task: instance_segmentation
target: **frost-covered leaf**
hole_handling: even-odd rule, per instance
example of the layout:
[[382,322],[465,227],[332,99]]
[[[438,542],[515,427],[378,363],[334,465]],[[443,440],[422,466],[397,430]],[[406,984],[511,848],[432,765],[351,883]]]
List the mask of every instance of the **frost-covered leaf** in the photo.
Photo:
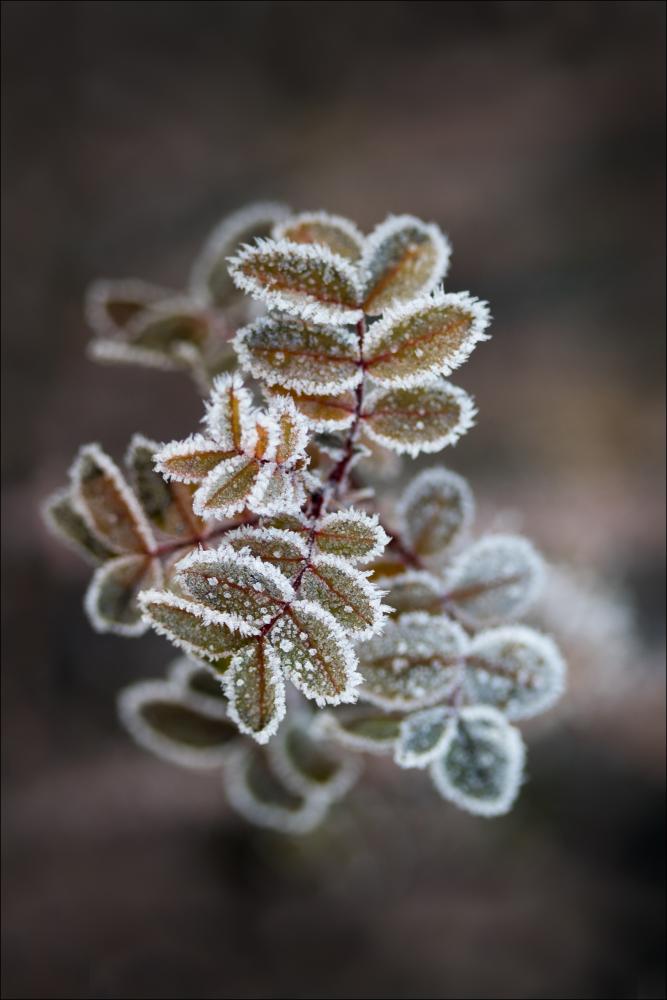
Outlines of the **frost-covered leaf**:
[[83,446],[70,470],[72,502],[77,513],[81,516],[91,532],[100,539],[105,546],[117,553],[151,551],[154,547],[154,540],[149,526],[138,502],[115,463],[95,443]]
[[317,736],[316,717],[305,713],[295,713],[270,742],[268,753],[273,771],[279,776],[285,786],[295,794],[304,796],[319,795],[330,801],[341,798],[349,791],[359,774],[358,762],[350,755],[341,753]]
[[318,395],[311,393],[300,393],[275,385],[266,390],[272,395],[277,394],[287,394],[293,400],[296,407],[307,419],[312,431],[339,431],[348,428],[354,420],[356,408],[356,399],[354,391],[344,391],[340,394]]
[[350,749],[375,754],[387,754],[393,750],[400,733],[400,727],[404,717],[400,714],[387,714],[364,709],[340,710],[335,713],[326,711],[319,713],[314,723],[315,732],[322,738],[334,740],[341,745]]
[[382,633],[359,646],[359,667],[364,681],[359,693],[362,699],[388,709],[410,709],[431,705],[446,698],[453,690],[459,680],[468,637],[460,626],[443,615],[434,616],[421,612],[413,612],[387,622]]
[[289,396],[270,398],[267,414],[268,419],[274,422],[278,429],[274,459],[276,463],[293,465],[296,461],[305,457],[305,451],[309,437],[309,425],[307,420],[297,409],[293,401]]
[[165,299],[172,298],[174,293],[169,290],[134,279],[108,280],[103,279],[92,282],[86,290],[84,308],[86,321],[96,335],[101,338],[122,336],[125,328],[132,319],[145,308]]
[[126,459],[126,464],[130,471],[132,485],[146,516],[153,527],[163,533],[175,538],[199,536],[204,532],[205,523],[194,514],[192,507],[192,487],[174,480],[168,481],[154,468],[154,456],[160,450],[160,445],[136,433],[132,439]]
[[248,507],[258,514],[265,516],[269,516],[282,512],[290,512],[294,514],[298,514],[306,499],[302,473],[298,471],[273,464],[268,469],[268,475],[266,480],[259,480],[259,484],[248,499]]
[[310,561],[301,579],[299,594],[305,599],[312,601],[324,608],[349,632],[353,633],[355,640],[368,638],[380,630],[384,617],[384,608],[381,601],[381,592],[367,579],[365,575],[340,556],[332,555],[320,555]]
[[326,515],[318,524],[315,536],[317,547],[321,553],[335,555],[353,561],[367,562],[378,557],[383,551],[389,539],[378,521],[377,515],[370,515],[352,508]]
[[488,630],[477,634],[472,640],[466,657],[465,688],[470,702],[490,705],[499,709],[511,720],[528,718],[547,710],[559,699],[564,690],[566,667],[557,647],[551,638],[525,626],[511,625]]
[[375,441],[399,453],[406,453],[414,457],[421,452],[431,453],[453,444],[473,426],[476,410],[472,397],[459,387],[442,379],[436,383],[408,389],[399,388],[376,391],[371,397],[365,415],[364,430]]
[[276,226],[273,233],[274,238],[278,240],[286,239],[292,242],[308,244],[317,244],[325,246],[335,253],[353,261],[359,258],[363,248],[364,237],[353,222],[343,217],[321,212],[304,212],[287,219]]
[[443,754],[449,735],[448,728],[455,724],[451,710],[441,706],[436,706],[407,716],[401,724],[394,755],[395,763],[404,768],[423,768]]
[[138,601],[145,619],[159,634],[164,636],[187,654],[216,664],[217,668],[224,670],[234,654],[248,643],[248,638],[237,631],[232,630],[223,616],[209,608],[166,591],[147,590],[140,593]]
[[198,550],[191,552],[176,565],[177,580],[189,596],[218,614],[223,621],[235,630],[248,634],[255,634],[271,621],[294,596],[294,590],[286,578],[276,567],[249,554],[239,552],[223,544],[218,549]]
[[228,260],[229,270],[238,288],[272,307],[316,321],[354,323],[362,318],[360,304],[362,291],[356,269],[343,257],[320,245],[295,243],[288,240],[259,240],[256,245],[243,247],[236,255]]
[[237,456],[236,450],[220,446],[214,441],[200,434],[193,434],[189,438],[162,446],[155,454],[155,468],[168,480],[174,480],[187,484],[202,483],[206,478],[221,462]]
[[222,220],[212,231],[192,268],[190,279],[190,288],[194,297],[204,304],[227,307],[239,299],[240,295],[229,273],[226,258],[235,252],[240,246],[270,235],[274,225],[287,215],[287,207],[274,203],[257,203],[243,208]]
[[309,833],[323,821],[329,803],[323,796],[313,795],[306,797],[292,793],[274,772],[265,752],[259,747],[246,743],[233,748],[225,762],[224,785],[230,805],[242,816],[253,824],[285,833],[299,835]]
[[187,694],[188,703],[196,707],[202,707],[207,714],[226,719],[227,715],[227,699],[223,689],[224,672],[205,662],[180,655],[176,660],[172,662],[168,670],[167,679]]
[[233,740],[238,737],[237,729],[216,711],[209,711],[199,702],[194,702],[182,688],[173,682],[148,681],[132,685],[124,689],[118,697],[118,709],[120,720],[136,742],[156,755],[181,766],[204,769],[220,767]]
[[436,614],[442,610],[443,583],[434,575],[425,571],[415,570],[409,570],[399,574],[376,580],[377,585],[386,590],[385,603],[397,613],[402,614],[414,611],[425,611]]
[[361,679],[356,670],[357,660],[343,629],[331,614],[318,605],[308,601],[298,601],[289,607],[271,630],[270,640],[283,669],[290,680],[307,698],[311,698],[319,705],[356,701],[357,687]]
[[147,623],[142,620],[142,612],[137,600],[138,595],[142,590],[161,587],[163,578],[160,560],[144,555],[128,555],[111,559],[98,568],[94,574],[85,596],[84,606],[88,617],[94,629],[99,632],[109,632],[129,637],[141,635],[147,630]]
[[113,556],[114,552],[104,544],[91,530],[86,522],[73,506],[69,489],[61,489],[47,498],[42,510],[45,521],[52,532],[90,563],[97,565]]
[[262,464],[252,456],[239,455],[220,462],[210,473],[194,495],[193,508],[198,515],[205,518],[229,518],[241,512],[246,506],[254,510],[261,503],[273,470],[270,464]]
[[308,547],[302,534],[289,530],[270,527],[243,526],[228,533],[225,537],[225,544],[238,551],[246,550],[266,563],[271,563],[289,579],[293,577],[308,554]]
[[203,348],[209,332],[209,321],[196,304],[184,297],[177,297],[172,299],[160,301],[150,305],[130,318],[125,328],[125,340],[129,347],[135,348],[179,361],[179,348],[183,345],[189,345],[199,349]]
[[465,293],[445,293],[440,291],[388,311],[383,318],[372,326],[366,339],[364,352],[367,372],[380,385],[407,388],[428,383],[441,375],[447,375],[465,361],[479,341],[488,339],[485,331],[490,321],[487,304]]
[[448,604],[473,625],[493,624],[504,619],[519,617],[533,601],[541,586],[544,573],[542,559],[529,541],[519,536],[499,534],[485,536],[461,552],[452,563],[446,579],[446,589]]
[[241,376],[237,373],[219,375],[214,381],[210,396],[207,401],[204,422],[209,436],[220,448],[231,453],[251,450],[255,443],[255,434],[252,417],[253,412],[251,395],[244,385]]
[[521,784],[525,757],[525,748],[519,731],[510,725],[501,713],[488,706],[474,706],[462,710],[456,725],[452,726],[442,756],[431,764],[430,771],[434,784],[443,797],[469,812],[486,817],[498,816],[508,812],[515,800]]
[[301,393],[327,396],[336,395],[356,386],[362,379],[357,338],[343,328],[294,316],[276,314],[260,318],[252,324],[238,331],[234,342],[241,366],[259,380],[271,386],[275,385]]
[[260,744],[266,743],[277,730],[279,724],[285,714],[285,690],[283,677],[277,658],[264,638],[259,637],[234,657],[224,678],[224,688],[229,703],[228,710],[230,718],[236,723],[241,732],[251,736]]
[[404,215],[396,217],[390,216],[374,230],[366,240],[360,264],[360,268],[365,277],[364,308],[368,314],[378,315],[391,306],[412,300],[418,295],[432,290],[445,277],[451,252],[450,243],[435,224],[426,224],[413,216]]
[[435,467],[425,470],[414,478],[403,494],[396,510],[399,530],[404,539],[419,556],[435,555],[450,547],[461,535],[468,531],[474,518],[474,500],[471,489],[464,478],[449,470]]

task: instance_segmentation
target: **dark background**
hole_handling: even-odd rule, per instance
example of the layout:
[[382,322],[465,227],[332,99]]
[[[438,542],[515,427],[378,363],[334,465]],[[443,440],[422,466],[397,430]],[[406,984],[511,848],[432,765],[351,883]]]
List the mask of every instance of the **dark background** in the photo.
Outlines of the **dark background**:
[[[663,677],[663,221],[664,5],[657,3],[10,3],[3,4],[4,202],[3,270],[4,418],[4,997],[662,997]],[[202,407],[190,384],[177,375],[95,366],[84,358],[83,289],[93,276],[138,276],[178,287],[200,242],[219,217],[249,200],[268,197],[351,215],[367,230],[391,210],[440,221],[456,248],[448,284],[491,300],[494,339],[478,349],[457,380],[477,396],[480,424],[445,461],[470,476],[486,512],[520,510],[522,527],[554,559],[592,567],[605,584],[625,586],[637,621],[634,646],[615,681],[604,672],[619,647],[572,657],[578,710],[530,739],[530,780],[512,817],[492,822],[466,817],[436,798],[426,780],[377,763],[325,831],[300,841],[252,831],[230,813],[213,779],[173,769],[132,747],[114,720],[114,693],[132,678],[159,674],[170,654],[157,637],[135,642],[92,634],[81,612],[86,569],[45,535],[36,510],[41,497],[58,485],[80,441],[99,440],[118,457],[135,429],[164,440],[191,432]]]

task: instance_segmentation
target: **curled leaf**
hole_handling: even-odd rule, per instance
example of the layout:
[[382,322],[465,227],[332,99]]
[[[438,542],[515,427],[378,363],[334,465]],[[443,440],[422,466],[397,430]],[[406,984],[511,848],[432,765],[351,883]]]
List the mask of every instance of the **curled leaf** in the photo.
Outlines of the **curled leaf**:
[[360,308],[361,286],[356,269],[343,257],[320,245],[295,243],[288,240],[258,240],[256,245],[243,247],[236,255],[228,260],[229,270],[238,288],[265,302],[268,306],[298,315],[307,320],[353,323],[361,319],[363,315]]
[[76,510],[72,502],[69,488],[53,493],[44,503],[42,511],[45,522],[52,532],[90,563],[97,565],[113,556],[114,552],[103,543],[92,531],[84,519]]
[[450,709],[439,706],[420,711],[409,715],[402,721],[394,755],[395,762],[402,768],[423,768],[436,759],[441,756],[450,737],[449,728],[456,725]]
[[362,699],[388,709],[411,709],[434,704],[448,697],[454,690],[461,676],[462,665],[467,645],[467,638],[462,628],[444,615],[435,616],[420,612],[413,612],[387,622],[382,634],[367,641],[359,649],[359,666],[363,679],[363,685],[359,693]]
[[414,478],[403,494],[396,510],[400,533],[419,556],[431,556],[446,550],[469,529],[474,518],[474,500],[471,489],[464,478],[449,470],[437,467],[425,470]]
[[276,225],[273,235],[276,240],[286,240],[297,243],[322,245],[329,248],[332,252],[352,261],[357,260],[363,249],[364,237],[354,223],[345,218],[323,212],[305,212],[291,217]]
[[277,730],[279,724],[285,714],[285,691],[283,678],[278,661],[264,638],[260,638],[235,655],[224,678],[224,687],[229,703],[228,710],[230,718],[236,723],[240,731],[251,736],[260,744],[266,743]]
[[478,341],[488,339],[485,331],[490,321],[487,304],[465,293],[445,293],[440,291],[389,311],[371,327],[365,343],[365,365],[370,376],[381,386],[408,388],[434,381],[439,375],[448,375],[467,359]]
[[313,602],[302,600],[288,607],[272,629],[270,635],[271,646],[288,678],[306,697],[312,699],[319,705],[356,701],[358,685],[361,679],[356,670],[357,660],[343,629],[329,612]]
[[406,453],[413,457],[422,452],[431,453],[453,444],[473,426],[476,412],[473,400],[464,390],[444,380],[429,385],[406,389],[401,388],[376,391],[370,398],[364,417],[364,432],[378,443],[399,453]]
[[97,569],[86,592],[84,603],[86,613],[94,629],[99,632],[109,632],[128,637],[142,635],[149,626],[142,618],[142,611],[138,602],[138,595],[142,590],[161,587],[163,580],[162,568],[159,559],[140,554],[112,558]]
[[454,559],[446,579],[446,591],[448,604],[469,622],[476,625],[493,624],[504,619],[519,617],[534,600],[542,584],[544,572],[542,559],[529,541],[519,536],[499,534],[485,536],[463,551]]
[[232,630],[223,616],[209,608],[171,593],[159,590],[144,590],[137,598],[145,619],[158,634],[164,636],[187,654],[217,664],[221,669],[225,669],[233,655],[246,645],[249,640],[242,633]]
[[525,756],[525,749],[520,733],[508,723],[502,714],[488,706],[474,706],[462,710],[456,724],[451,727],[442,756],[431,764],[430,772],[434,783],[441,795],[461,808],[477,815],[489,817],[501,815],[509,811],[517,796],[522,778]]
[[451,248],[447,239],[435,224],[426,224],[412,215],[390,216],[373,231],[365,242],[360,268],[365,277],[364,308],[367,313],[378,316],[389,307],[412,300],[417,296],[433,289],[444,278],[448,266]]
[[238,734],[234,726],[217,712],[209,710],[199,702],[194,702],[181,687],[173,682],[148,681],[132,685],[124,689],[118,697],[118,711],[121,722],[138,744],[158,756],[178,765],[198,769],[207,769],[220,767],[229,751],[229,746]]
[[326,515],[318,524],[315,535],[316,544],[320,552],[341,557],[353,561],[368,562],[378,557],[383,551],[389,539],[386,533],[379,523],[377,515],[371,515],[353,508]]
[[238,331],[234,343],[242,367],[256,378],[270,386],[277,385],[300,394],[336,395],[356,386],[362,379],[357,338],[343,328],[294,316],[277,314],[267,316]]
[[469,700],[474,703],[490,705],[502,711],[511,720],[531,717],[547,710],[558,700],[564,691],[566,669],[565,664],[554,642],[547,636],[525,626],[511,625],[488,630],[477,634],[471,641],[466,659],[465,686]]

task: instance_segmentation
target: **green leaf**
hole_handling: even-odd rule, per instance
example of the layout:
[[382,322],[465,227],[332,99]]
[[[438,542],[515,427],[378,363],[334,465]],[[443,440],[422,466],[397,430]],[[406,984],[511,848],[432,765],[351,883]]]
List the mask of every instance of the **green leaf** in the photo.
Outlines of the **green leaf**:
[[371,639],[359,647],[359,665],[364,683],[359,693],[362,699],[388,709],[411,709],[434,704],[450,696],[461,678],[467,638],[460,626],[443,615],[434,616],[421,612],[413,612],[387,622],[382,634]]
[[84,521],[90,532],[100,540],[104,546],[118,553],[151,552],[155,545],[152,533],[139,504],[116,465],[96,444],[89,444],[81,448],[70,470],[72,503],[77,513]]
[[190,553],[176,565],[177,580],[189,596],[213,611],[232,628],[246,634],[256,634],[276,616],[295,595],[291,584],[275,566],[248,554],[238,552],[223,543],[218,549],[196,550]]
[[305,599],[315,602],[327,611],[348,631],[354,634],[354,640],[368,638],[380,630],[384,617],[384,608],[381,602],[381,594],[360,571],[339,556],[323,555],[311,559],[302,577],[299,594]]
[[229,701],[229,716],[237,725],[240,731],[251,736],[260,744],[266,743],[277,730],[279,724],[285,714],[285,691],[283,678],[278,661],[264,638],[260,637],[234,657],[224,679],[225,692]]
[[234,341],[241,366],[261,382],[291,390],[299,394],[310,394],[326,396],[336,395],[353,388],[362,380],[358,340],[343,328],[298,317],[277,314],[263,317],[238,332]]
[[432,574],[424,571],[409,570],[397,575],[378,579],[375,583],[387,591],[385,599],[387,605],[393,609],[398,614],[416,611],[422,611],[438,614],[442,610],[444,587],[442,582]]
[[316,244],[327,247],[335,253],[351,261],[358,260],[363,248],[364,237],[354,224],[348,219],[322,212],[304,212],[289,218],[276,226],[273,234],[275,239],[280,240],[285,239],[295,243]]
[[366,368],[370,376],[381,386],[405,388],[426,384],[441,375],[448,375],[466,360],[478,342],[489,338],[485,333],[490,321],[487,304],[476,299],[466,293],[446,293],[439,291],[432,295],[421,297],[389,312],[378,322],[371,326],[364,348]]
[[447,269],[451,249],[447,240],[436,225],[424,223],[415,217],[404,215],[396,217],[390,216],[372,232],[365,242],[360,268],[365,276],[364,299],[364,309],[368,314],[379,315],[391,306],[410,301],[417,296],[433,289],[443,278]]
[[147,590],[140,594],[138,600],[145,619],[151,624],[157,633],[166,637],[176,646],[188,654],[217,664],[224,669],[233,655],[248,643],[247,637],[229,627],[225,618],[208,608],[165,591]]
[[490,705],[502,711],[511,720],[531,717],[547,710],[559,699],[564,690],[566,669],[565,664],[554,642],[548,637],[528,627],[513,625],[488,630],[477,634],[471,641],[466,660],[465,687],[470,702]]
[[436,787],[442,796],[462,808],[474,814],[489,817],[505,814],[513,805],[521,785],[525,756],[525,750],[519,731],[511,726],[499,712],[489,706],[475,706],[462,710],[456,725],[452,726],[442,756],[431,764],[431,776]]
[[274,565],[283,575],[290,579],[294,576],[303,563],[308,553],[308,547],[302,535],[293,531],[270,527],[244,526],[227,533],[224,544],[240,552],[246,551],[266,563]]
[[270,634],[271,644],[288,678],[306,697],[312,699],[319,705],[356,701],[356,691],[360,678],[356,670],[357,660],[342,628],[330,614],[318,605],[308,601],[298,601],[285,609],[283,616],[277,621]]
[[97,565],[113,556],[113,551],[101,542],[97,536],[92,532],[84,519],[74,508],[69,489],[63,489],[51,495],[46,501],[42,510],[45,521],[52,532],[90,563]]
[[400,454],[406,453],[415,458],[420,452],[431,453],[453,444],[473,426],[476,411],[473,400],[464,390],[444,380],[430,385],[406,389],[400,388],[376,391],[370,398],[364,417],[364,430],[374,441]]
[[217,713],[205,710],[199,702],[195,703],[173,682],[149,681],[131,685],[121,692],[117,701],[120,720],[136,742],[158,756],[178,765],[200,769],[219,768],[223,762],[232,742],[238,735],[236,728]]
[[353,561],[368,562],[378,557],[384,549],[389,539],[378,521],[377,515],[369,515],[352,507],[345,510],[326,515],[319,523],[315,535],[317,547],[323,554],[335,555]]
[[109,632],[129,637],[141,635],[146,631],[148,626],[142,619],[142,612],[138,602],[138,594],[144,589],[161,587],[163,580],[162,568],[159,559],[143,555],[130,555],[110,559],[97,569],[86,592],[84,606],[88,617],[94,629],[99,632]]
[[225,669],[220,669],[221,664],[214,664],[184,656],[180,656],[169,665],[168,678],[180,690],[185,692],[190,704],[203,707],[206,712],[227,719],[226,707],[228,702],[223,690],[223,680]]
[[422,557],[436,555],[444,551],[469,530],[474,518],[474,499],[468,483],[460,476],[446,469],[437,467],[425,470],[414,478],[404,493],[397,508],[399,531],[412,550]]
[[363,315],[360,308],[361,286],[356,269],[343,257],[322,246],[301,244],[288,241],[261,240],[254,246],[243,247],[237,255],[228,260],[229,271],[238,288],[263,301],[270,307],[317,321],[352,323],[359,321]]
[[360,774],[357,761],[326,744],[317,736],[315,724],[316,717],[302,713],[294,713],[288,723],[282,726],[267,749],[272,769],[280,778],[285,786],[295,794],[307,797],[313,795],[322,796],[328,801],[339,799],[347,793]]
[[317,395],[313,393],[300,393],[276,384],[267,388],[267,392],[271,395],[288,395],[293,401],[298,411],[306,417],[312,430],[317,431],[339,431],[348,428],[354,420],[356,405],[355,392],[347,390],[342,392],[325,395]]
[[493,624],[504,619],[517,618],[530,606],[542,585],[544,573],[542,560],[530,542],[520,536],[497,534],[483,537],[460,553],[451,564],[446,580],[447,603],[457,614],[471,624],[478,626]]
[[392,752],[399,736],[403,714],[385,714],[364,709],[338,710],[335,714],[327,711],[319,713],[314,724],[315,732],[323,738],[330,739],[349,749],[376,754],[386,754]]
[[246,507],[254,510],[260,506],[269,483],[273,469],[269,464],[263,465],[252,456],[240,455],[220,462],[211,472],[195,494],[193,505],[195,512],[202,517],[230,518],[239,513]]
[[449,729],[456,724],[451,711],[446,708],[439,706],[408,715],[402,722],[394,756],[396,763],[403,768],[423,768],[443,754],[450,736]]

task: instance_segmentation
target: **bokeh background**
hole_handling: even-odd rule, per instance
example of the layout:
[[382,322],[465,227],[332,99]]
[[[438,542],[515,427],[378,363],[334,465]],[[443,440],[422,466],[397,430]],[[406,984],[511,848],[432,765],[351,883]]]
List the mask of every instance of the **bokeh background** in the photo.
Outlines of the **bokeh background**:
[[[663,353],[664,5],[659,3],[256,3],[7,2],[3,5],[4,199],[3,256],[4,442],[4,993],[5,998],[281,997],[664,997],[662,958],[664,483]],[[518,525],[553,559],[597,574],[600,619],[572,643],[573,603],[562,614],[573,671],[573,697],[554,724],[530,734],[530,780],[513,815],[493,822],[465,816],[436,798],[427,780],[377,763],[325,831],[299,841],[250,829],[228,810],[216,779],[179,771],[132,747],[114,719],[114,693],[128,681],[162,672],[170,652],[156,636],[133,642],[93,634],[81,611],[86,569],[47,536],[38,519],[39,500],[59,483],[79,442],[97,439],[118,457],[135,429],[162,440],[186,435],[199,420],[201,404],[189,382],[175,374],[96,366],[84,358],[83,289],[93,276],[138,276],[177,288],[207,231],[224,213],[256,198],[281,198],[299,209],[325,207],[371,227],[392,210],[441,222],[456,248],[448,285],[491,300],[494,340],[480,347],[457,378],[479,401],[479,426],[443,461],[469,476],[482,503],[482,522]]]

